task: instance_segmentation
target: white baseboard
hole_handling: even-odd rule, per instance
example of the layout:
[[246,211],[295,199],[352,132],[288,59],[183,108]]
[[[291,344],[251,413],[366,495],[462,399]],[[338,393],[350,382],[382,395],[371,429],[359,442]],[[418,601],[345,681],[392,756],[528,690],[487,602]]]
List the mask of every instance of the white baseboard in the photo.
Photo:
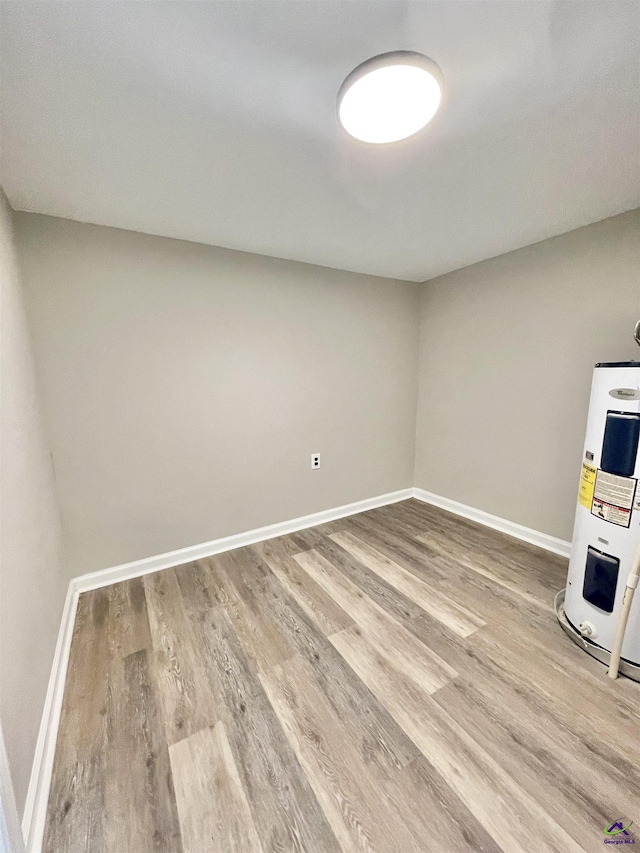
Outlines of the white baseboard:
[[570,556],[571,543],[475,508],[418,488],[414,488],[412,496],[417,499],[501,532],[518,539],[537,546],[543,549],[567,558]]
[[563,556],[569,557],[570,543],[418,488],[409,488],[260,528],[121,565],[74,578],[70,583],[65,603],[50,676],[23,817],[22,828],[27,853],[41,853],[56,742],[78,599],[81,593],[210,556],[315,526],[413,497]]
[[63,610],[36,746],[30,779],[25,804],[22,823],[22,832],[27,853],[40,853],[45,826],[48,798],[54,759],[57,735],[61,711],[68,663],[79,595],[72,580],[69,585]]
[[55,651],[36,748],[22,822],[22,833],[25,840],[26,853],[41,853],[57,736],[78,599],[81,593],[234,549],[325,523],[412,497],[412,489],[404,489],[290,520],[133,562],[74,578],[69,585]]
[[326,523],[344,517],[410,498],[413,490],[409,488],[371,498],[278,523],[151,557],[77,577],[73,580],[80,593],[160,570],[180,565],[217,554]]

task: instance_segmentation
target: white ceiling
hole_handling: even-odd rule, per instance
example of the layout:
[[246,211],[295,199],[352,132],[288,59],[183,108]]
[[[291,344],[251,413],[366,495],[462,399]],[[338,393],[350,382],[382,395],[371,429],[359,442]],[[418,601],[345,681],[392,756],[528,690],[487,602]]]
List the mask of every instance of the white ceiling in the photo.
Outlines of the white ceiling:
[[[21,2],[0,2],[2,142],[0,180],[16,208],[391,277],[423,280],[640,205],[640,2],[446,0],[442,2],[274,0],[255,2]],[[378,148],[357,143],[340,131],[335,114],[336,93],[344,77],[365,58],[397,48],[423,52],[441,65],[447,85],[446,103],[432,125],[414,139]]]

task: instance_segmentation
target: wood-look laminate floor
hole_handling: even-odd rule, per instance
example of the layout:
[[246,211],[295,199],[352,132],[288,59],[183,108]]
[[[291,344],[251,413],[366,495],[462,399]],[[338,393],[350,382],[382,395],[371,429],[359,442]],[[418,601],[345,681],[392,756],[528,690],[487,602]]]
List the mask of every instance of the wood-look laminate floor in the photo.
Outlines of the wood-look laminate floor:
[[80,598],[57,746],[44,845],[45,853],[290,853],[482,851],[489,853],[602,850],[604,825],[622,816],[640,828],[640,686],[626,679],[610,682],[603,667],[571,643],[556,623],[552,599],[565,580],[567,561],[419,502],[411,500],[85,594]]

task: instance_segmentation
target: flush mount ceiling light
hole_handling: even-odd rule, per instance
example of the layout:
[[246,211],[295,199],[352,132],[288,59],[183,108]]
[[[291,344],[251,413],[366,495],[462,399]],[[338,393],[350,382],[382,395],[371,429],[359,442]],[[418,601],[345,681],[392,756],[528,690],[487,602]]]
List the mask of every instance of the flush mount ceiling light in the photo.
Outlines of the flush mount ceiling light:
[[438,111],[442,98],[442,74],[436,63],[421,54],[408,51],[397,51],[379,55],[362,63],[348,75],[341,87],[338,96],[338,115],[340,124],[347,133],[359,140],[376,144],[387,143],[404,139],[415,134],[430,122]]

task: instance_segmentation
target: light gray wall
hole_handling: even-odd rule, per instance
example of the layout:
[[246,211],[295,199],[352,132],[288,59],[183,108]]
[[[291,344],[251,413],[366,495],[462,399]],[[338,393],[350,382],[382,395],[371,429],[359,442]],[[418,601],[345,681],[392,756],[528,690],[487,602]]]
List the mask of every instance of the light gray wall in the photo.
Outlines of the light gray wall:
[[416,486],[567,540],[571,538],[592,370],[597,361],[640,359],[640,351],[632,339],[633,324],[640,316],[640,211],[633,211],[426,282],[421,297],[420,380],[417,426],[415,481]]
[[[68,551],[76,575],[412,486],[417,380],[419,286],[38,215],[16,214],[17,233],[47,424],[50,432]],[[311,471],[311,453],[322,453],[322,469]]]
[[56,503],[50,453],[45,440],[38,402],[33,360],[12,236],[11,213],[4,195],[0,189],[0,335],[1,339],[0,450],[0,713],[19,811],[23,808],[68,579],[62,564],[60,521]]

